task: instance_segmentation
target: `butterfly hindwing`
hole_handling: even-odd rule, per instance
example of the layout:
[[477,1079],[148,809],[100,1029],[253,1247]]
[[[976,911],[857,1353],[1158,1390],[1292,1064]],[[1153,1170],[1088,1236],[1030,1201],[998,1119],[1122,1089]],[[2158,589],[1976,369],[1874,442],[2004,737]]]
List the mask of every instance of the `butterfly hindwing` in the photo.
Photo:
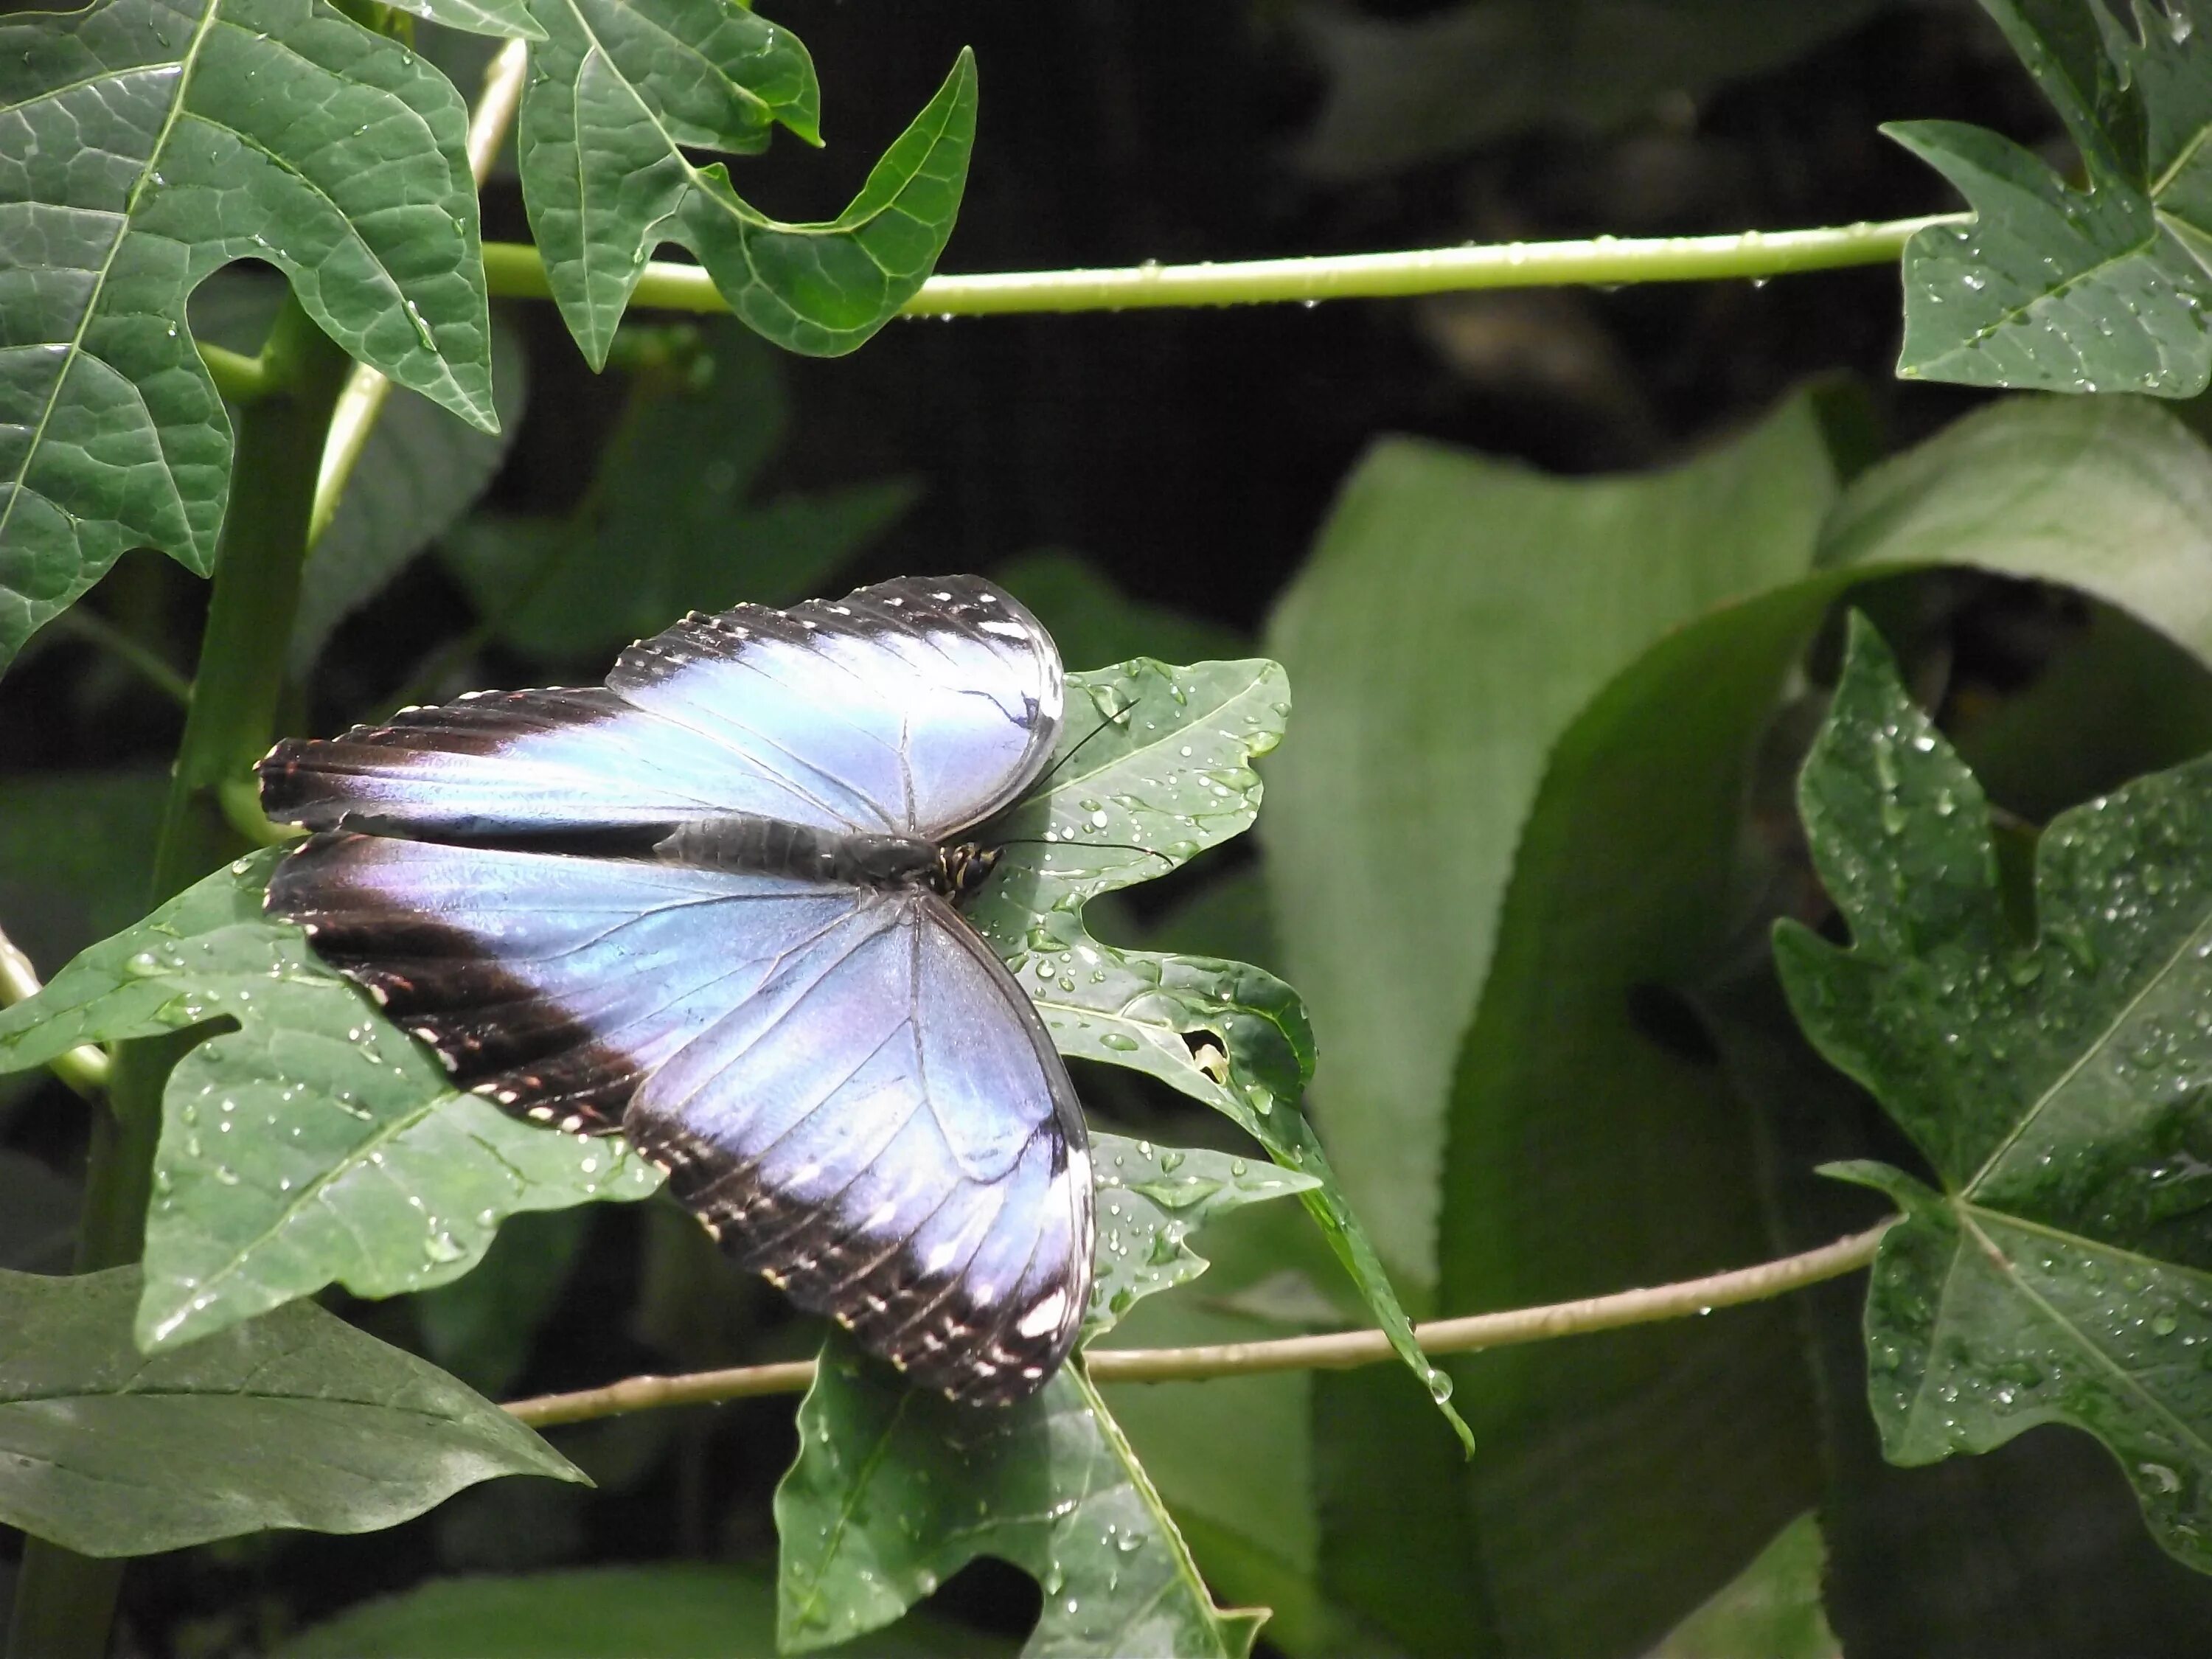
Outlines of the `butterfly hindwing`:
[[1004,967],[944,902],[922,889],[867,890],[776,876],[331,833],[313,837],[278,866],[270,908],[311,929],[315,947],[443,1057],[459,1085],[568,1127],[623,1129],[738,1258],[785,1285],[799,1305],[838,1317],[872,1347],[955,1397],[1001,1401],[1030,1392],[1072,1347],[1089,1292],[1091,1190],[1085,1130],[1071,1085],[1035,1009]]
[[894,833],[933,842],[1007,805],[1036,775],[1057,738],[1064,685],[1058,654],[1039,623],[1002,591],[976,578],[901,579],[783,611],[750,605],[684,621],[623,653],[603,687],[482,694],[319,742],[281,742],[260,765],[264,810],[280,823],[483,840],[671,824],[742,813],[837,832]]

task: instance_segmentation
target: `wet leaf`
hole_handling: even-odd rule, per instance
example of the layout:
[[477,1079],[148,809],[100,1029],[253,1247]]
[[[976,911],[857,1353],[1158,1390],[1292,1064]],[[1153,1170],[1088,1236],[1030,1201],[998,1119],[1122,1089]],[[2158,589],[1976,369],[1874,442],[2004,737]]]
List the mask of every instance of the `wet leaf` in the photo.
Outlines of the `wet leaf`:
[[0,366],[0,666],[36,627],[84,592],[126,548],[152,545],[202,575],[210,570],[228,491],[231,428],[185,322],[185,296],[221,264],[251,257],[278,266],[314,321],[351,354],[488,430],[495,425],[476,194],[464,155],[465,110],[450,82],[395,40],[368,32],[320,0],[110,0],[85,10],[0,25],[0,235],[9,250],[9,350]]
[[497,640],[534,656],[564,659],[611,650],[656,631],[689,610],[719,611],[741,600],[781,606],[823,590],[838,568],[904,514],[921,492],[910,479],[887,478],[803,494],[765,489],[787,434],[789,405],[778,354],[734,321],[725,319],[701,329],[697,349],[680,368],[641,374],[579,511],[566,520],[478,515],[446,541],[444,556]]
[[1144,659],[1072,676],[1060,749],[1038,787],[975,833],[983,843],[1005,848],[997,874],[967,914],[1032,995],[1061,1054],[1142,1070],[1229,1116],[1281,1164],[1318,1178],[1304,1199],[1401,1355],[1455,1425],[1447,1379],[1421,1355],[1388,1276],[1297,1103],[1315,1063],[1312,1035],[1297,994],[1274,976],[1245,963],[1122,949],[1097,941],[1083,924],[1082,906],[1099,895],[1157,877],[1251,825],[1262,793],[1251,763],[1276,747],[1289,716],[1289,689],[1281,667],[1263,659],[1174,668]]
[[32,1000],[0,1012],[0,1070],[37,1065],[77,1042],[117,1041],[230,1019],[240,1027],[196,1046],[173,1069],[165,1091],[137,1333],[149,1351],[188,1342],[334,1282],[369,1297],[419,1290],[457,1278],[481,1257],[501,1219],[518,1211],[645,1196],[660,1178],[617,1140],[587,1140],[520,1122],[474,1096],[455,1093],[431,1054],[381,1019],[361,992],[317,962],[297,928],[264,918],[260,903],[273,849],[210,876],[133,927],[83,951]]
[[1815,861],[1852,934],[1845,951],[1791,923],[1777,931],[1777,958],[1796,1016],[1825,1057],[1872,1091],[1929,1161],[1942,1190],[1882,1164],[1844,1164],[1832,1172],[1890,1193],[1907,1217],[1882,1242],[1867,1307],[1870,1400],[1891,1461],[1914,1465],[1996,1446],[2038,1424],[2063,1421],[2096,1435],[2121,1462],[2160,1543],[2186,1565],[2212,1572],[2212,1144],[2201,1104],[2212,1036],[2212,766],[2200,762],[2145,778],[2052,821],[2037,845],[2034,937],[2017,933],[2000,892],[1986,802],[1979,784],[1902,688],[1887,651],[1869,625],[1856,620],[1844,676],[1800,784],[1801,805]]
[[2212,367],[2205,308],[2212,304],[2212,165],[2201,149],[2212,127],[2212,6],[2204,0],[2163,0],[2163,9],[2139,4],[2124,24],[2094,0],[1985,0],[1985,4],[2064,120],[2081,155],[2087,184],[2074,185],[2018,143],[1983,129],[1940,120],[1894,123],[1883,130],[1948,179],[1976,212],[1972,223],[1930,227],[1915,234],[1905,252],[1905,335],[1897,372],[1901,377],[2065,392],[2142,392],[2182,398],[2203,390]]
[[787,224],[758,213],[735,193],[723,163],[695,164],[686,147],[747,155],[765,148],[776,124],[817,143],[819,93],[811,60],[793,33],[730,0],[677,0],[647,16],[623,0],[530,0],[548,40],[532,49],[532,73],[519,117],[518,154],[526,201],[555,299],[588,362],[600,368],[648,256],[665,240],[691,250],[740,319],[780,346],[812,355],[838,355],[860,344],[921,288],[949,237],[965,180],[976,117],[973,58],[963,52],[942,88],[886,152],[845,212],[823,223]]
[[136,1267],[76,1277],[43,1278],[0,1271],[0,1325],[10,1336],[0,1357],[0,1520],[86,1554],[138,1555],[276,1527],[350,1534],[384,1528],[428,1510],[459,1489],[501,1474],[531,1474],[580,1482],[584,1477],[529,1429],[423,1361],[386,1346],[311,1305],[292,1306],[224,1331],[179,1353],[145,1358],[133,1344],[132,1322],[140,1288]]
[[[778,1490],[775,1507],[781,1551],[779,1631],[787,1650],[812,1650],[886,1625],[979,1553],[1011,1559],[1036,1578],[1044,1592],[1043,1613],[1024,1652],[1033,1655],[1244,1656],[1266,1614],[1215,1607],[1174,1522],[1079,1362],[1066,1366],[1036,1395],[1011,1407],[976,1409],[912,1388],[840,1336],[825,1346],[817,1382],[799,1410],[800,1455]],[[1102,1335],[1137,1300],[1195,1277],[1206,1266],[1184,1241],[1203,1218],[1308,1185],[1299,1176],[1212,1152],[1161,1149],[1103,1134],[1095,1139],[1102,1269],[1085,1340]]]

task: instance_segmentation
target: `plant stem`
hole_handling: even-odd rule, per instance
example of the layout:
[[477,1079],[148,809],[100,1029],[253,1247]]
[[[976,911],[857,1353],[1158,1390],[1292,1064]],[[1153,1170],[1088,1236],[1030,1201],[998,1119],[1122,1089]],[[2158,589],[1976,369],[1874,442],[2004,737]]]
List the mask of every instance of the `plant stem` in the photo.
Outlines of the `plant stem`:
[[[1099,311],[1406,296],[1480,289],[1765,277],[1895,260],[1915,231],[1965,217],[1952,215],[1802,230],[1657,238],[1617,238],[1465,246],[1408,252],[1112,269],[932,276],[902,308],[903,314],[942,317]],[[632,297],[636,306],[693,312],[721,312],[728,308],[703,270],[695,265],[655,260],[646,266]],[[483,252],[489,289],[495,297],[550,298],[542,258],[534,245],[487,243]]]
[[[308,540],[311,547],[326,531],[391,391],[392,383],[377,370],[361,363],[354,368],[331,420],[320,464]],[[482,186],[516,112],[527,72],[526,42],[511,39],[487,68],[482,91],[471,115],[465,146],[471,169],[477,186]]]
[[198,350],[221,397],[230,403],[243,407],[264,395],[267,389],[267,376],[261,358],[246,356],[209,343],[198,343]]
[[[1709,1313],[1718,1308],[1759,1302],[1854,1272],[1869,1264],[1894,1217],[1866,1231],[1796,1255],[1687,1281],[1539,1307],[1432,1322],[1414,1328],[1419,1346],[1429,1355],[1464,1353]],[[1310,1369],[1348,1369],[1395,1359],[1388,1334],[1381,1330],[1358,1330],[1273,1340],[1169,1349],[1101,1349],[1086,1352],[1083,1361],[1091,1381],[1100,1383],[1182,1381]],[[637,1376],[602,1388],[511,1401],[504,1408],[527,1425],[542,1427],[651,1409],[804,1391],[814,1379],[814,1361],[799,1361],[668,1376]]]
[[[109,1080],[111,1066],[106,1053],[94,1045],[79,1045],[49,1061],[48,1070],[81,1097],[94,1102]],[[33,966],[20,948],[0,932],[0,1007],[5,1007],[34,996],[41,987]]]
[[[289,297],[258,360],[266,378],[263,394],[241,410],[234,466],[234,488],[223,525],[199,663],[155,861],[154,899],[166,899],[240,848],[222,810],[223,786],[246,775],[272,738],[323,442],[349,360]],[[132,1261],[141,1253],[163,1086],[173,1064],[197,1039],[190,1031],[118,1045],[105,1109],[95,1113],[76,1263],[80,1273]],[[106,1651],[124,1563],[85,1558],[43,1540],[27,1540],[17,1582],[8,1650],[14,1659],[95,1659]]]

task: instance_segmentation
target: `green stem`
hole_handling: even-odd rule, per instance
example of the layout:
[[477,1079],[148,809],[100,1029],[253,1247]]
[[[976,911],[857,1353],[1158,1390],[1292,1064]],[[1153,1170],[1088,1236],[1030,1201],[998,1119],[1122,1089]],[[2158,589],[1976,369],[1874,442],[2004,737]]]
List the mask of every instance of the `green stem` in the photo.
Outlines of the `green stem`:
[[198,343],[198,350],[221,397],[227,402],[242,407],[263,397],[268,389],[268,373],[262,358],[247,356],[205,342]]
[[[1620,238],[1465,246],[1396,252],[1111,269],[932,276],[902,308],[904,314],[941,317],[1100,311],[1405,296],[1481,289],[1763,277],[1893,261],[1914,232],[1931,225],[1960,222],[1966,216],[1953,215],[1802,230],[1657,238]],[[705,272],[696,265],[656,261],[645,266],[632,298],[636,306],[695,312],[728,309]],[[493,296],[550,298],[543,258],[533,245],[486,243],[483,257]]]
[[191,696],[191,682],[147,647],[82,604],[56,616],[52,626],[64,635],[72,635],[110,654],[173,702],[188,708]]
[[[1695,1279],[1553,1304],[1430,1322],[1414,1328],[1419,1347],[1429,1355],[1467,1353],[1711,1313],[1716,1309],[1760,1302],[1865,1268],[1894,1217],[1868,1231],[1795,1255]],[[1389,1334],[1371,1328],[1251,1342],[1165,1349],[1091,1349],[1082,1361],[1091,1382],[1114,1383],[1189,1381],[1302,1370],[1346,1369],[1389,1362],[1397,1357]],[[634,1376],[604,1387],[507,1402],[503,1409],[538,1428],[646,1410],[802,1391],[812,1384],[814,1361],[799,1361],[669,1376]]]
[[[232,495],[222,535],[199,663],[155,858],[153,897],[164,900],[241,847],[222,805],[225,786],[246,778],[272,738],[325,432],[350,359],[314,326],[296,301],[288,298],[258,360],[266,384],[240,413]],[[163,1087],[172,1066],[197,1038],[189,1031],[118,1045],[112,1062],[106,1110],[95,1113],[76,1262],[80,1273],[133,1261],[141,1254]],[[17,1583],[8,1650],[13,1659],[95,1659],[106,1651],[124,1564],[82,1557],[42,1540],[27,1540]]]

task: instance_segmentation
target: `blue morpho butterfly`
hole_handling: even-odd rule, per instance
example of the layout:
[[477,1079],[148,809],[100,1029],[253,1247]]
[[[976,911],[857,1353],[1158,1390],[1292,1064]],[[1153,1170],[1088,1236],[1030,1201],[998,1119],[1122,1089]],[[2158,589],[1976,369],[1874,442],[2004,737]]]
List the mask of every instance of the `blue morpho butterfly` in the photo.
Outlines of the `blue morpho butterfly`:
[[902,578],[783,611],[750,605],[684,621],[623,653],[603,687],[478,694],[327,740],[281,742],[258,768],[268,815],[316,830],[275,872],[267,902],[473,1091],[517,1113],[582,1133],[621,1131],[735,1256],[917,1377],[961,1400],[1003,1403],[1034,1392],[1069,1353],[1086,1309],[1093,1262],[1092,1189],[1086,1131],[1069,1077],[1030,999],[953,906],[986,877],[996,855],[955,839],[1018,798],[1043,771],[1061,725],[1064,673],[1054,643],[1033,616],[988,581]]

